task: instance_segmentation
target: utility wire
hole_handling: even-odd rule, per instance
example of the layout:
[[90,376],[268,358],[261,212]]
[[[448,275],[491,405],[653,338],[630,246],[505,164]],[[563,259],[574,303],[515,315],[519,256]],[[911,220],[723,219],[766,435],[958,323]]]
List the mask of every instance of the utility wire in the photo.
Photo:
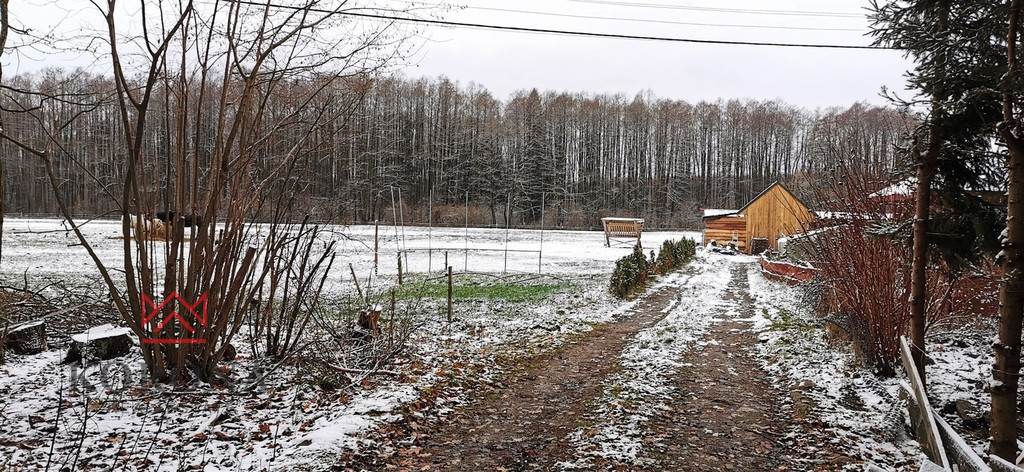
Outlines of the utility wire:
[[611,0],[568,0],[573,2],[608,5],[647,8],[717,12],[744,14],[769,15],[796,16],[834,17],[839,18],[863,18],[863,14],[816,11],[784,10],[766,10],[692,6],[660,4],[654,3],[641,3]]
[[831,49],[884,50],[895,50],[890,47],[851,45],[765,42],[753,41],[740,41],[712,40],[636,35],[587,32],[486,24],[403,17],[391,15],[360,13],[338,10],[331,10],[308,7],[275,4],[267,2],[263,3],[247,0],[235,0],[235,3],[263,7],[270,7],[353,17],[422,24],[428,24],[489,30],[558,35],[577,37],[636,40],[701,44],[734,45],[777,47]]
[[548,16],[571,18],[619,21],[660,24],[711,27],[770,29],[795,30],[848,32],[864,32],[864,29],[852,28],[828,28],[810,27],[763,25],[737,24],[704,23],[661,20],[657,20],[583,15],[555,13],[489,7],[467,6],[469,9]]

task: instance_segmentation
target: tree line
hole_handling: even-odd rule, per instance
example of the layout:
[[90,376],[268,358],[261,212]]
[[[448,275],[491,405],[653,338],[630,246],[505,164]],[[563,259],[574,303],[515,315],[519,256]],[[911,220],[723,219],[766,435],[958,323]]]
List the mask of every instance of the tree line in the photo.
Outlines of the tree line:
[[[330,89],[317,96],[324,104],[292,118],[285,130],[274,130],[256,160],[253,177],[270,174],[284,153],[298,153],[289,206],[320,221],[355,223],[391,220],[400,200],[406,222],[454,224],[535,226],[542,222],[549,227],[594,228],[600,216],[637,216],[656,227],[697,227],[700,208],[738,208],[779,178],[808,183],[829,178],[838,167],[878,175],[902,166],[897,146],[914,126],[915,118],[898,109],[857,103],[849,107],[810,111],[775,100],[724,100],[694,103],[658,98],[649,92],[629,96],[523,90],[502,101],[477,84],[463,85],[444,78],[411,80],[399,77],[371,77],[360,75],[322,85]],[[8,78],[2,105],[10,111],[36,102],[65,126],[52,130],[35,122],[32,114],[11,114],[3,123],[9,135],[65,143],[53,152],[53,166],[65,199],[77,215],[100,215],[116,209],[111,195],[119,195],[126,171],[124,143],[112,137],[120,116],[112,97],[116,87],[112,79],[78,70],[49,69]],[[175,106],[197,91],[156,88],[142,145],[149,161],[144,192],[161,207],[174,207],[164,195],[175,180],[168,157],[184,147],[194,160],[208,159],[218,131],[214,109],[202,121],[205,127],[188,142],[175,142]],[[8,214],[50,215],[59,213],[43,162],[7,141],[2,146]],[[316,81],[277,83],[278,93],[268,98],[266,123],[310,107],[305,102]]]

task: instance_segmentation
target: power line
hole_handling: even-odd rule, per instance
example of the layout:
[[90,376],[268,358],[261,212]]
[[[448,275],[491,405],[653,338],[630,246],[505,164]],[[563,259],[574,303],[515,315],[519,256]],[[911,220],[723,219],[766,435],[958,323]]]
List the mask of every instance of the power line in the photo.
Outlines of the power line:
[[642,3],[612,0],[568,0],[574,2],[595,4],[647,8],[699,11],[722,12],[744,14],[769,15],[833,17],[842,18],[864,18],[862,14],[817,11],[785,10],[770,10],[748,9],[672,5],[653,3]]
[[833,49],[886,50],[895,48],[873,46],[822,44],[761,42],[757,41],[741,41],[713,40],[637,35],[587,32],[513,26],[496,25],[417,18],[336,10],[331,10],[309,7],[273,4],[268,2],[262,3],[249,0],[235,0],[235,3],[263,7],[270,7],[337,15],[362,18],[422,24],[426,24],[500,31],[596,38],[703,44],[802,48]]
[[633,18],[610,17],[555,13],[489,7],[467,6],[469,9],[548,16],[571,18],[604,20],[634,22],[658,24],[683,25],[688,26],[742,28],[794,30],[849,32],[863,32],[863,29],[853,28],[829,28],[809,27],[762,25],[736,24],[705,23],[664,20],[656,20]]

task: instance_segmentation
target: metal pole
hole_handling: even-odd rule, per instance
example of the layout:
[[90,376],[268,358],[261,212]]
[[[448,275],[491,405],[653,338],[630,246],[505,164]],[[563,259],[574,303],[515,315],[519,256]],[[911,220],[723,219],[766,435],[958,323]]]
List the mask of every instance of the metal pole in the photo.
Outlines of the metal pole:
[[379,262],[379,221],[375,219],[374,253],[374,273],[378,272]]
[[469,199],[468,191],[467,190],[465,200],[465,239],[464,268],[464,272],[468,272],[468,240],[469,218],[469,213],[468,209]]
[[430,190],[428,194],[428,274],[432,273],[432,190]]
[[511,208],[510,203],[508,198],[506,204],[506,224],[505,243],[504,260],[504,264],[503,273],[507,273],[508,246],[509,236],[509,228],[511,216]]
[[538,274],[542,273],[542,254],[544,237],[545,211],[545,202],[546,192],[542,194],[541,220],[540,231],[540,248],[538,254]]
[[401,224],[402,232],[401,238],[402,240],[402,247],[405,257],[405,267],[408,268],[409,267],[408,260],[408,252],[403,250],[407,249],[405,234],[404,221],[404,213],[402,205],[402,191],[401,187],[398,188],[399,194],[399,208],[399,216]]
[[398,217],[397,210],[394,193],[394,186],[390,186],[393,209],[393,224],[395,232],[396,238],[396,248],[400,255],[401,247],[399,242],[398,223]]

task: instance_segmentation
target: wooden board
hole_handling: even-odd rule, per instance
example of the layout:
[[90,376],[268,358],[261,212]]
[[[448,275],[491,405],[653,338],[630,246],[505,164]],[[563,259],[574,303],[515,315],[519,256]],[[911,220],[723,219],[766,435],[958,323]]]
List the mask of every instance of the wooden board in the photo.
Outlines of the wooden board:
[[748,240],[746,227],[747,223],[745,218],[741,216],[726,216],[717,218],[707,218],[704,220],[705,226],[703,244],[708,244],[713,240],[723,245],[730,243],[735,236],[738,241],[737,246],[742,249],[746,248]]
[[913,400],[910,406],[911,420],[916,432],[918,441],[926,455],[934,462],[950,471],[950,464],[933,415],[933,411],[927,398],[923,383],[918,373],[909,344],[905,336],[901,336],[900,341],[902,361],[907,374],[912,395],[909,399]]

